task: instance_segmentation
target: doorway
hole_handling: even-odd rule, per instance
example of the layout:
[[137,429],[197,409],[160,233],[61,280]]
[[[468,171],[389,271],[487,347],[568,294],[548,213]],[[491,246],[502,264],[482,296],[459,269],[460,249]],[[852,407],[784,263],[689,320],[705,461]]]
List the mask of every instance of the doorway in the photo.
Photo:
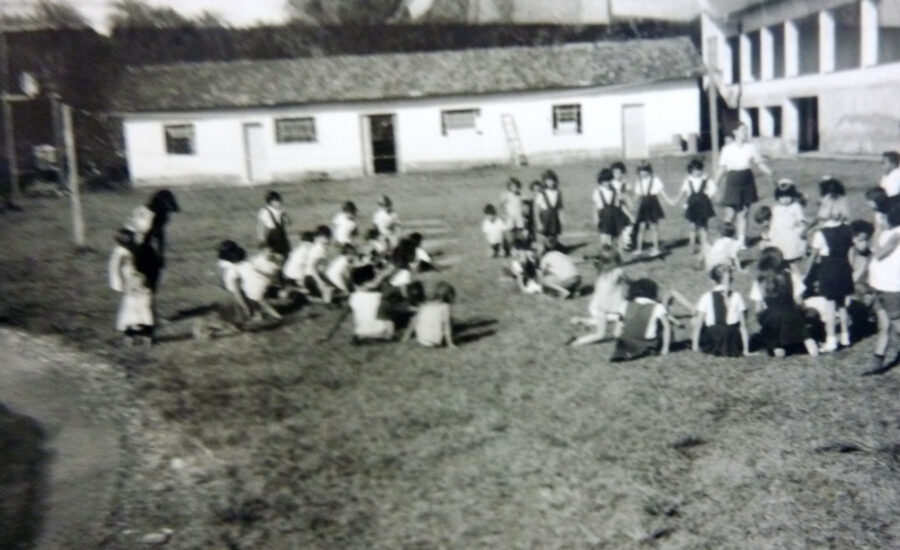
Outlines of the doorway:
[[245,173],[246,181],[251,184],[260,183],[267,181],[269,177],[265,143],[265,137],[262,124],[258,123],[247,123],[243,125],[244,133]]
[[645,158],[649,156],[646,137],[646,130],[644,108],[644,104],[635,104],[631,105],[622,105],[623,154],[624,158],[631,159]]
[[369,134],[371,142],[371,170],[376,174],[397,172],[397,152],[395,138],[395,116],[391,114],[368,115]]
[[798,152],[817,151],[819,147],[818,116],[818,104],[817,97],[805,97],[792,99],[797,111],[798,123]]

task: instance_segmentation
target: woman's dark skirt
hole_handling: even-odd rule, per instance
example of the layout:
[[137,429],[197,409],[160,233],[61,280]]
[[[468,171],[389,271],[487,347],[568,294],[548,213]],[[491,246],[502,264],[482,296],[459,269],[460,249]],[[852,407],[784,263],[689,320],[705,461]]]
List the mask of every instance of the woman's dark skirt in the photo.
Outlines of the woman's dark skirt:
[[721,204],[726,207],[730,207],[738,211],[743,211],[759,200],[753,173],[751,169],[746,170],[730,171],[726,173],[725,189]]

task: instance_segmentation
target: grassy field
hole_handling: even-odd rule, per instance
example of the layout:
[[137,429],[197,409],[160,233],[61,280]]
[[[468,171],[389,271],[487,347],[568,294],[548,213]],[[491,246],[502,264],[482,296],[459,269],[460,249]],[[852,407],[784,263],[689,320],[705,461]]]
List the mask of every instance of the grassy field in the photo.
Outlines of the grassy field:
[[[684,351],[627,364],[609,364],[610,344],[574,349],[563,346],[576,331],[567,320],[586,311],[587,297],[569,301],[518,294],[501,276],[502,261],[488,258],[479,229],[483,204],[498,200],[507,174],[531,182],[542,170],[541,166],[278,186],[298,231],[328,221],[345,199],[354,199],[367,223],[379,194],[390,194],[403,220],[428,220],[426,238],[459,262],[435,276],[455,284],[459,297],[453,316],[470,327],[459,350],[428,350],[410,344],[350,345],[349,321],[328,343],[317,343],[340,313],[322,306],[291,316],[277,329],[201,343],[190,339],[190,318],[161,328],[163,343],[151,349],[122,348],[113,327],[118,296],[107,288],[105,268],[114,230],[151,190],[86,194],[89,251],[71,248],[65,201],[28,200],[25,213],[0,216],[0,315],[6,322],[38,333],[60,334],[72,344],[122,366],[129,374],[131,400],[140,413],[132,432],[133,469],[123,480],[122,515],[112,527],[106,548],[133,548],[134,534],[168,526],[176,532],[167,548],[295,549],[566,548],[749,548],[900,548],[900,446],[899,369],[880,377],[859,377],[870,361],[872,339],[830,356],[718,360]],[[215,244],[226,237],[251,244],[256,212],[267,189],[176,189],[182,211],[170,226],[171,253],[158,304],[164,317],[223,298],[215,277]],[[596,166],[583,164],[557,167],[566,204],[564,243],[587,255],[597,248],[589,211]],[[773,163],[777,175],[793,177],[810,197],[820,176],[830,173],[846,182],[856,215],[867,216],[860,193],[880,176],[878,164],[809,160]],[[626,266],[631,277],[648,276],[695,299],[709,286],[682,245],[665,260]],[[660,159],[654,164],[671,195],[678,191],[687,159]],[[688,229],[678,209],[666,208],[663,242],[683,241]],[[737,290],[749,291],[751,273],[738,277]]]

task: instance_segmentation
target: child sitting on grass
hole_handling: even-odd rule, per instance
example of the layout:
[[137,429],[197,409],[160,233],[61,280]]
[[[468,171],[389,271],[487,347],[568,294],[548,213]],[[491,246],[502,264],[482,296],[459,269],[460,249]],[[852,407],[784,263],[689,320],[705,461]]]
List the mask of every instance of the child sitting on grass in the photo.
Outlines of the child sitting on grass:
[[324,274],[328,253],[328,246],[332,236],[330,228],[325,225],[320,225],[315,232],[313,243],[309,250],[306,262],[303,281],[311,300],[317,300],[327,304],[331,302],[333,291],[333,287],[325,281]]
[[341,212],[337,213],[332,220],[332,225],[334,240],[338,245],[351,244],[357,232],[357,220],[356,222],[357,209],[356,205],[351,201],[347,201],[343,204]]
[[[326,282],[330,284],[337,293],[342,296],[346,296],[350,293],[351,277],[352,268],[354,267],[356,250],[352,244],[347,243],[341,246],[340,253],[329,261],[324,273]],[[332,301],[335,297],[333,291]]]
[[379,313],[382,308],[382,293],[377,290],[381,281],[376,277],[376,272],[373,266],[366,265],[352,269],[351,276],[353,290],[348,299],[348,304],[353,316],[353,324],[354,342],[365,340],[389,340],[393,338],[395,331],[395,324],[390,320],[382,317]]
[[491,204],[487,204],[483,210],[485,217],[482,223],[482,229],[491,252],[491,256],[495,258],[499,257],[502,250],[505,256],[509,256],[508,244],[505,237],[506,229],[506,224],[497,214],[496,208]]
[[658,285],[652,280],[644,278],[631,282],[628,286],[626,301],[620,308],[615,332],[616,342],[611,361],[626,361],[657,354],[668,355],[672,333],[665,306],[657,301]]
[[621,254],[611,245],[603,245],[594,259],[594,265],[597,271],[597,276],[588,309],[589,317],[574,317],[571,323],[591,327],[593,331],[572,340],[570,344],[575,347],[603,341],[607,335],[607,325],[610,320],[615,320],[624,302],[627,288],[624,273],[621,267]]
[[286,261],[282,271],[285,282],[290,285],[299,288],[303,288],[303,281],[307,268],[308,260],[310,251],[313,245],[314,233],[309,231],[303,231],[299,237],[299,242],[291,251]]
[[740,263],[739,254],[742,244],[736,237],[736,229],[734,225],[730,223],[725,223],[721,226],[720,233],[720,237],[716,240],[704,250],[703,266],[704,270],[708,273],[715,267],[722,264],[731,265],[738,273],[743,271]]
[[224,241],[219,245],[218,262],[222,286],[229,291],[233,299],[231,311],[226,313],[226,320],[239,327],[248,320],[254,321],[261,320],[265,316],[278,320],[282,317],[266,299],[266,294],[272,280],[277,275],[280,264],[278,254],[268,249],[264,249],[259,254],[248,260],[245,250],[232,241]]
[[419,306],[403,337],[403,341],[408,340],[414,333],[418,343],[427,347],[440,347],[444,345],[449,348],[456,348],[453,341],[450,305],[455,301],[455,289],[449,284],[441,280],[436,286],[433,299],[425,302]]
[[695,308],[694,329],[692,339],[692,349],[716,356],[729,357],[737,357],[749,355],[749,343],[745,318],[746,307],[742,296],[731,289],[733,272],[733,268],[725,263],[713,268],[710,272],[710,277],[715,284],[712,290],[702,295]]

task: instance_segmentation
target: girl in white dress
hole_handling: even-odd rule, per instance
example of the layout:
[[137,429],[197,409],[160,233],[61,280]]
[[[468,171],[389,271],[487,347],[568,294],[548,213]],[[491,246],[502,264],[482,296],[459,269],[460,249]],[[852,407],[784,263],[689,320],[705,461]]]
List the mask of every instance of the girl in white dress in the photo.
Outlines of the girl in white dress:
[[771,208],[771,218],[767,237],[770,244],[778,248],[782,251],[785,261],[790,264],[793,273],[801,273],[799,261],[805,257],[807,244],[804,238],[807,226],[802,203],[802,197],[797,191],[792,181],[788,179],[780,179],[774,194],[776,202]]
[[135,253],[136,245],[134,232],[128,229],[120,229],[115,238],[117,245],[112,252],[109,263],[109,279],[112,290],[123,294],[117,316],[116,329],[124,333],[126,344],[143,343],[152,344],[154,321],[151,290],[147,285],[145,277],[135,267]]
[[588,310],[589,317],[573,317],[571,323],[591,327],[592,331],[572,340],[570,345],[575,347],[603,341],[607,336],[607,326],[618,318],[617,316],[624,303],[627,289],[624,273],[621,267],[621,256],[611,244],[602,246],[595,260],[595,267],[597,271],[597,276]]

